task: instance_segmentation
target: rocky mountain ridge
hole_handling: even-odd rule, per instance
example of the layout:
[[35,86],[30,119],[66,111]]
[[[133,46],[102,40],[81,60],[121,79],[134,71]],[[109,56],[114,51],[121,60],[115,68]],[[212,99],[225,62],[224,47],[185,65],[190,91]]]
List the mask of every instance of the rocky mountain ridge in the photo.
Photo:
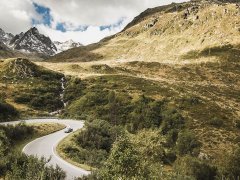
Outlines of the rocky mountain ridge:
[[49,37],[47,37],[44,35],[40,34],[37,28],[33,27],[25,33],[21,33],[18,35],[16,35],[10,43],[10,47],[11,45],[14,49],[29,53],[35,53],[44,54],[50,56],[54,55],[56,53],[57,49],[56,47]]
[[0,27],[0,42],[1,42],[5,44],[9,44],[11,40],[14,36],[13,34],[4,32]]
[[57,53],[68,50],[68,49],[81,46],[81,44],[73,41],[74,40],[70,40],[65,42],[54,42],[48,37],[40,33],[36,27],[32,27],[26,32],[21,32],[21,33],[14,36],[13,34],[4,32],[4,30],[0,29],[0,42],[1,42],[11,50],[14,51],[20,51],[21,53],[30,54],[39,54],[45,56],[52,56],[56,54]]

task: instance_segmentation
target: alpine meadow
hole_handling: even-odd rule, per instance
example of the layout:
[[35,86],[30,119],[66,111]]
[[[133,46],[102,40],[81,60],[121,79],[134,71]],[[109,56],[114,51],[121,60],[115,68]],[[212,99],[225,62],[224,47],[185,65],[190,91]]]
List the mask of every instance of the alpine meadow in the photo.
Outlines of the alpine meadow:
[[[12,2],[1,0],[0,5],[0,179],[13,180],[31,180],[35,179],[48,180],[193,180],[239,180],[240,176],[240,0],[193,0],[184,2],[180,0],[176,2],[159,0],[124,0],[114,1],[102,0],[90,2],[83,0],[60,1],[28,0],[16,0]],[[9,14],[9,23],[3,18]]]

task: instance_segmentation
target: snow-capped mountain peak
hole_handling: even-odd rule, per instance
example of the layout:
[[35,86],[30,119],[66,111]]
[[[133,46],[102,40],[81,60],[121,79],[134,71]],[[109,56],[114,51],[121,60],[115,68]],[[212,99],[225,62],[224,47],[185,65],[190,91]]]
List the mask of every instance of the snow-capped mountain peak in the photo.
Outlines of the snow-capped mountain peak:
[[40,33],[36,27],[32,27],[26,32],[21,32],[21,33],[14,36],[14,35],[10,33],[5,33],[0,27],[0,42],[7,46],[9,48],[20,51],[26,53],[35,53],[42,54],[48,56],[52,56],[63,51],[65,51],[69,49],[77,47],[82,46],[82,44],[78,42],[75,42],[71,39],[65,42],[57,42],[59,41],[52,42],[52,40],[48,37]]
[[55,44],[57,48],[57,52],[59,53],[65,51],[69,49],[74,48],[81,46],[82,46],[82,44],[78,42],[76,42],[71,39],[69,40],[64,42],[54,41],[54,45]]
[[34,27],[30,29],[25,33],[21,33],[13,38],[10,44],[11,45],[13,45],[14,49],[20,50],[25,52],[34,53],[38,53],[48,55],[50,56],[55,54],[57,50],[56,46],[54,44],[49,37],[39,33],[38,29],[35,27]]
[[8,45],[13,37],[14,37],[14,35],[10,33],[7,33],[0,28],[0,42],[5,43],[3,44]]

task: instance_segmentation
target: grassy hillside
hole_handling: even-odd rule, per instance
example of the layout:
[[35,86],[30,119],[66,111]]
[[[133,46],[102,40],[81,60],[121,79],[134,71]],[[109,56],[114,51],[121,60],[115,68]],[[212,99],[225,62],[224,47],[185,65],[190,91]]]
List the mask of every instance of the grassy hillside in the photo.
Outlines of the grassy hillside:
[[222,45],[240,45],[239,38],[238,39],[240,33],[239,28],[240,19],[239,18],[240,13],[239,6],[233,3],[224,3],[212,1],[193,1],[184,3],[168,5],[147,10],[137,17],[121,32],[98,43],[84,47],[77,48],[58,54],[50,59],[50,61],[61,62],[81,62],[101,60],[108,60],[149,61],[154,61],[168,63],[181,63],[186,62],[179,57],[187,53],[195,50],[200,51],[207,48],[210,48]]
[[21,115],[26,116],[44,115],[48,115],[48,112],[52,112],[60,109],[64,106],[60,98],[60,94],[62,91],[61,82],[62,74],[54,72],[38,66],[26,59],[19,58],[17,59],[10,59],[4,60],[0,62],[0,87],[1,85],[0,94],[1,98],[5,101],[13,106],[20,111]]
[[[193,1],[185,3],[168,5],[147,10],[137,17],[121,32],[98,43],[83,47],[75,48],[59,54],[51,58],[46,62],[37,62],[38,66],[26,60],[8,60],[1,63],[2,78],[3,96],[6,101],[27,114],[41,113],[63,107],[59,100],[61,91],[60,80],[63,72],[66,76],[66,87],[63,98],[67,105],[62,113],[63,117],[87,120],[85,129],[72,137],[70,144],[66,143],[61,149],[63,155],[76,163],[83,164],[98,168],[88,179],[193,179],[199,180],[228,178],[235,179],[239,176],[240,112],[240,62],[239,19],[240,11],[239,6],[233,3],[223,3],[219,1]],[[46,67],[59,73],[52,72],[39,67]]]
[[[239,175],[237,165],[239,161],[239,152],[240,86],[239,82],[240,76],[239,16],[240,10],[236,4],[211,1],[193,1],[180,4],[173,4],[166,6],[149,9],[136,18],[121,32],[98,43],[84,47],[76,48],[59,54],[45,62],[38,64],[70,76],[67,81],[64,99],[68,103],[62,116],[89,120],[86,129],[71,139],[74,146],[67,144],[62,149],[64,156],[77,163],[84,164],[99,168],[95,175],[86,179],[101,178],[105,179],[114,178],[132,179],[142,177],[149,179],[159,178],[166,179],[202,179],[235,178]],[[133,169],[134,175],[125,171],[125,167]],[[128,157],[127,153],[133,154]],[[228,159],[233,159],[231,163]]]

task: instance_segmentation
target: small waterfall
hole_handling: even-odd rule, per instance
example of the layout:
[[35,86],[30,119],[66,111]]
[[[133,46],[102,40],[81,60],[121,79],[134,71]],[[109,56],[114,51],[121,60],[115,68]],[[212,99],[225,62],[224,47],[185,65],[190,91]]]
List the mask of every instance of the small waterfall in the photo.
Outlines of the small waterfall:
[[68,104],[64,102],[64,96],[65,88],[65,84],[66,80],[65,82],[65,77],[62,77],[61,80],[62,93],[60,95],[61,100],[65,108],[67,105]]
[[[60,94],[60,97],[62,104],[63,102],[64,108],[67,106],[67,103],[64,102],[64,98],[65,86],[66,81],[65,77],[62,77],[61,80],[61,88],[62,90]],[[55,115],[59,115],[62,111],[63,110],[56,110],[58,111],[51,112],[50,115],[55,116]]]

